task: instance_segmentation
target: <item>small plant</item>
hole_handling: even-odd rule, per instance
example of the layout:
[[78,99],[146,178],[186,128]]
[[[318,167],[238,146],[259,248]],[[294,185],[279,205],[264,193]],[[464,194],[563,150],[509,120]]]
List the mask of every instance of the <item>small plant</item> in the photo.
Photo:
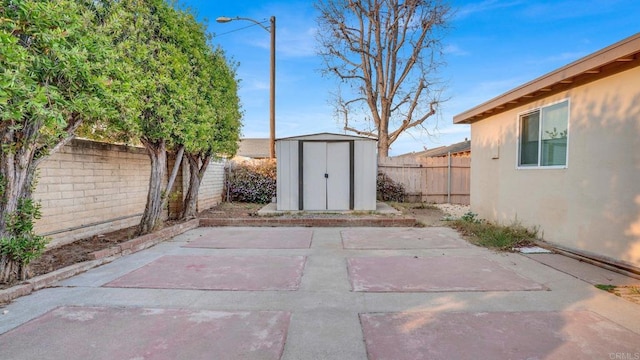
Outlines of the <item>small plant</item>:
[[488,222],[477,218],[477,214],[469,212],[460,219],[452,221],[451,226],[462,232],[465,235],[469,237],[471,242],[477,245],[493,249],[504,251],[510,251],[514,248],[530,246],[537,235],[537,231],[526,228],[516,222],[508,226],[504,226]]
[[15,212],[8,215],[7,222],[7,230],[6,235],[0,238],[0,281],[7,282],[16,279],[25,280],[28,275],[28,266],[30,262],[37,258],[43,253],[48,240],[42,236],[36,235],[33,229],[35,219],[39,219],[41,215],[40,210],[40,205],[29,198],[24,198],[19,200],[17,208]]
[[615,285],[601,284],[596,284],[595,287],[601,290],[606,291],[611,293],[615,293],[616,286]]
[[477,214],[470,211],[469,211],[466,213],[460,218],[461,220],[466,222],[478,224],[481,223],[481,220],[477,218]]
[[381,201],[385,201],[404,202],[406,195],[404,187],[402,184],[396,182],[384,173],[379,173],[377,177],[376,187],[377,193],[377,199]]

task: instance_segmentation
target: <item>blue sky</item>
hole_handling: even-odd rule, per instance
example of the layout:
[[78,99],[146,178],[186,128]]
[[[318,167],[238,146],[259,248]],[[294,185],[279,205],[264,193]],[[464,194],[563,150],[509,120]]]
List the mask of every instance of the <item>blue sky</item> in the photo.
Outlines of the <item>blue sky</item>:
[[[441,112],[426,126],[434,131],[432,135],[416,132],[400,137],[391,147],[390,155],[394,155],[459,142],[470,136],[469,125],[452,125],[453,116],[531,80],[634,34],[640,31],[640,0],[572,0],[542,1],[500,0],[468,1],[449,1],[455,13],[444,41],[446,62],[437,75],[448,84],[443,97],[449,100],[442,104]],[[240,96],[244,113],[243,137],[269,137],[269,33],[247,21],[235,21],[223,24],[214,22],[218,16],[246,17],[261,21],[276,16],[276,138],[322,132],[343,133],[342,126],[334,116],[330,93],[336,90],[334,79],[321,77],[320,71],[322,64],[316,53],[316,13],[311,0],[267,0],[205,1],[188,0],[180,2],[191,7],[200,19],[207,19],[209,31],[214,34],[213,43],[221,46],[228,56],[239,63],[238,76],[241,81]]]

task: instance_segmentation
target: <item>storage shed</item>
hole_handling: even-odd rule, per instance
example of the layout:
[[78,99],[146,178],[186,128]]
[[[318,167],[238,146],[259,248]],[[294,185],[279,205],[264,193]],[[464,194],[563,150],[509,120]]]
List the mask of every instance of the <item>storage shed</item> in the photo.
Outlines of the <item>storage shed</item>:
[[276,143],[277,171],[277,210],[289,211],[302,210],[376,210],[377,141],[371,138],[327,133],[314,134],[278,139]]

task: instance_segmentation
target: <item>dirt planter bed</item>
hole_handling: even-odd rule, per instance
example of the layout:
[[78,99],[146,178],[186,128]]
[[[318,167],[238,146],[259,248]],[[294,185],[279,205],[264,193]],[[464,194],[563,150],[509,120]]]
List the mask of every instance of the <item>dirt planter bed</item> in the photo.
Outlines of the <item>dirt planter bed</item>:
[[151,234],[144,235],[118,244],[109,248],[93,252],[88,256],[94,260],[81,262],[44,274],[29,279],[17,285],[6,289],[0,290],[0,304],[9,302],[19,297],[27,295],[34,291],[51,286],[56,282],[86,271],[93,268],[110,262],[122,256],[140,251],[172,238],[189,230],[199,227],[199,220],[195,219],[185,222],[167,227]]

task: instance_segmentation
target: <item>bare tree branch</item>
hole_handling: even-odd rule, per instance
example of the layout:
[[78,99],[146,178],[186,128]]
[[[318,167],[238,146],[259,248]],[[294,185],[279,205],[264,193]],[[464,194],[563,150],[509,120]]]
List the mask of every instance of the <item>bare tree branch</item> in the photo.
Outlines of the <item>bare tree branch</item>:
[[430,104],[430,110],[415,121],[411,122],[408,120],[404,121],[401,127],[400,127],[389,135],[392,140],[395,141],[401,133],[408,129],[421,125],[431,116],[435,115],[438,102],[433,100]]
[[[52,148],[44,148],[36,149],[35,151],[40,153],[50,155],[56,153],[65,146],[73,139],[74,139],[78,129],[83,122],[83,120],[78,114],[74,114],[69,121],[64,131],[64,134],[61,140],[56,143]],[[46,156],[36,156],[30,166],[35,169],[41,162],[47,158]]]
[[343,129],[347,131],[350,131],[355,133],[359,135],[371,137],[377,138],[377,134],[373,132],[360,130],[346,126]]
[[[424,126],[426,120],[436,113],[440,102],[438,97],[441,92],[437,81],[430,77],[440,64],[437,59],[442,46],[440,40],[442,30],[446,28],[450,10],[446,0],[317,0],[316,7],[320,12],[318,38],[323,49],[320,53],[324,61],[325,73],[340,79],[339,87],[346,88],[335,106],[345,130],[359,135],[374,136],[378,138],[378,157],[386,157],[390,146],[402,133],[418,126]],[[360,125],[363,119],[370,124],[369,129]],[[389,129],[392,124],[398,128]]]

